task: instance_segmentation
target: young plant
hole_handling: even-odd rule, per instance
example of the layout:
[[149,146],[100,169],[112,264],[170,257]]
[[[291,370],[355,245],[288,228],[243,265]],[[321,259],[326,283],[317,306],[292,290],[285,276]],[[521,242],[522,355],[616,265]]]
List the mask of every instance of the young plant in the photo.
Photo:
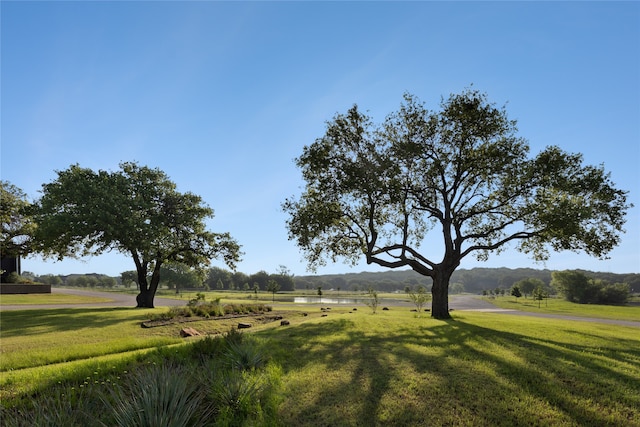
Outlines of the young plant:
[[427,291],[425,287],[420,284],[413,289],[407,286],[405,290],[411,300],[416,307],[416,310],[419,316],[423,309],[424,305],[430,300],[430,296]]
[[373,288],[369,287],[368,293],[371,298],[367,301],[366,302],[367,306],[368,306],[372,309],[372,313],[375,314],[377,310],[379,304],[379,300],[377,292]]

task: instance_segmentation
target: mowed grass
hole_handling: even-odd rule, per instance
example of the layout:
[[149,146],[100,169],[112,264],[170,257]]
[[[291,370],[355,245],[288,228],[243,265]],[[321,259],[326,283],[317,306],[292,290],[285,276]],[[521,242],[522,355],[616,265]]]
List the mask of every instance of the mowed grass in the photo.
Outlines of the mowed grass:
[[141,323],[149,319],[151,315],[165,312],[167,307],[151,309],[119,308],[83,308],[4,311],[0,313],[0,399],[31,392],[40,388],[45,383],[64,380],[67,375],[76,371],[92,371],[97,367],[116,364],[121,359],[135,358],[138,354],[161,347],[184,343],[184,339],[180,337],[180,329],[186,326],[193,327],[205,334],[218,334],[228,330],[231,326],[230,321],[204,321],[173,325],[157,328],[142,328]]
[[505,296],[494,298],[483,298],[487,301],[501,308],[518,310],[530,312],[565,315],[570,316],[587,317],[618,320],[636,321],[640,322],[640,305],[635,304],[622,306],[610,305],[582,304],[572,303],[559,298],[550,298],[539,303],[531,298],[525,298],[521,297],[516,300],[513,296],[509,297]]
[[77,295],[53,293],[46,294],[5,294],[0,296],[0,305],[42,305],[65,304],[100,303],[113,301],[112,299],[99,297],[81,296]]
[[3,311],[0,316],[0,335],[2,342],[0,349],[1,362],[0,371],[13,370],[82,359],[178,342],[179,338],[173,338],[159,335],[157,330],[141,328],[141,322],[147,319],[152,312],[160,312],[163,309],[141,310],[126,308],[74,308],[72,309],[54,309],[11,311]]
[[427,317],[417,318],[403,310],[391,310],[373,315],[364,312],[336,315],[288,329],[275,329],[261,333],[269,338],[272,352],[283,368],[283,402],[279,411],[284,425],[310,426],[401,425],[511,426],[516,425],[640,425],[640,330],[636,328],[487,313],[457,312],[451,321],[437,321]]
[[[253,333],[264,343],[263,350],[282,372],[277,393],[280,400],[278,416],[283,426],[337,426],[528,425],[552,426],[589,425],[640,426],[640,328],[488,313],[455,311],[453,320],[439,321],[425,315],[418,317],[407,307],[396,307],[374,314],[366,307],[358,307],[358,311],[334,306],[328,314],[312,306],[307,317],[291,311],[291,326],[261,327]],[[185,340],[177,338],[178,326],[145,330],[139,325],[153,310],[117,309],[75,309],[2,312],[2,372],[0,376],[0,399],[21,398],[38,390],[41,396],[49,386],[70,376],[92,375],[100,369],[124,369],[125,361],[140,360],[140,354],[156,346],[183,348]],[[47,351],[57,355],[44,365],[36,360],[25,363],[32,351],[38,350],[43,358]],[[196,328],[227,329],[238,322],[233,323],[195,322]],[[5,368],[8,355],[13,358],[11,370]],[[6,331],[12,348],[5,348]],[[90,346],[79,342],[94,337]]]

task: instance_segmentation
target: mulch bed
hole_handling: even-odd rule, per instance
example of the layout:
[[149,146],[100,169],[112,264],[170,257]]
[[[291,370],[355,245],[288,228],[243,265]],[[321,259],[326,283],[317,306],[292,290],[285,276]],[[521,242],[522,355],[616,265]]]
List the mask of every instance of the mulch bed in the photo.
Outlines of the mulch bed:
[[172,319],[150,320],[140,323],[142,328],[151,328],[186,323],[201,321],[208,321],[225,320],[237,318],[252,318],[261,323],[268,323],[283,319],[283,316],[279,314],[271,312],[270,314],[259,313],[243,314],[230,314],[222,316],[202,317],[197,316],[183,317],[177,317]]

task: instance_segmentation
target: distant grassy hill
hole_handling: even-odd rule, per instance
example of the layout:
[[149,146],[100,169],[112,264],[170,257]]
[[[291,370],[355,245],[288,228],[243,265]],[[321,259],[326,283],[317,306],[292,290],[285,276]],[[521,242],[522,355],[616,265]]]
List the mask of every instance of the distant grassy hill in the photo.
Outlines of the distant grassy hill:
[[[384,272],[368,272],[294,277],[296,289],[315,289],[320,286],[324,289],[356,290],[364,290],[370,286],[378,290],[389,292],[403,291],[406,286],[413,286],[418,284],[431,285],[431,279],[420,275],[411,270],[392,270]],[[466,292],[480,293],[484,290],[499,288],[508,289],[517,281],[527,278],[539,278],[547,285],[550,283],[552,270],[544,269],[520,268],[516,269],[502,268],[475,268],[467,270],[463,269],[454,272],[451,283],[459,283],[463,285]],[[608,281],[612,283],[629,283],[632,293],[640,293],[640,274],[636,273],[622,274],[579,270],[588,276]]]

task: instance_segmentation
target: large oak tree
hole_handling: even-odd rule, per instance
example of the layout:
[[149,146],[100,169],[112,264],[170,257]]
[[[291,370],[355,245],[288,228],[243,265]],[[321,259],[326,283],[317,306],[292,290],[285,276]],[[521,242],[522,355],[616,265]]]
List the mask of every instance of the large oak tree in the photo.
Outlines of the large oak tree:
[[152,307],[160,278],[161,267],[167,263],[178,263],[194,267],[207,265],[212,258],[222,257],[227,265],[233,268],[240,257],[239,244],[227,233],[214,233],[206,230],[205,219],[213,217],[213,210],[195,194],[178,192],[175,185],[164,172],[132,163],[121,163],[119,171],[111,172],[101,170],[97,172],[74,164],[67,170],[57,172],[57,179],[50,183],[43,185],[42,196],[35,206],[35,219],[38,226],[36,237],[39,252],[59,258],[95,255],[114,250],[131,256],[135,264],[140,292],[137,298],[137,307]]
[[[485,94],[469,89],[441,101],[439,111],[430,111],[412,95],[406,94],[399,110],[389,115],[383,123],[377,125],[355,105],[345,114],[337,114],[327,125],[325,134],[303,150],[296,162],[307,184],[301,196],[288,199],[283,203],[289,235],[303,251],[311,269],[341,258],[355,265],[362,256],[369,263],[391,268],[409,268],[432,279],[432,317],[448,319],[448,288],[450,277],[464,258],[472,254],[481,260],[508,247],[510,243],[537,260],[548,259],[550,251],[571,250],[602,258],[618,244],[627,209],[626,192],[616,189],[602,166],[583,165],[581,155],[567,153],[554,145],[530,158],[528,142],[517,135],[516,122],[508,118],[505,110],[489,102]],[[429,249],[440,248],[437,255],[428,257],[423,249],[426,245]]]

